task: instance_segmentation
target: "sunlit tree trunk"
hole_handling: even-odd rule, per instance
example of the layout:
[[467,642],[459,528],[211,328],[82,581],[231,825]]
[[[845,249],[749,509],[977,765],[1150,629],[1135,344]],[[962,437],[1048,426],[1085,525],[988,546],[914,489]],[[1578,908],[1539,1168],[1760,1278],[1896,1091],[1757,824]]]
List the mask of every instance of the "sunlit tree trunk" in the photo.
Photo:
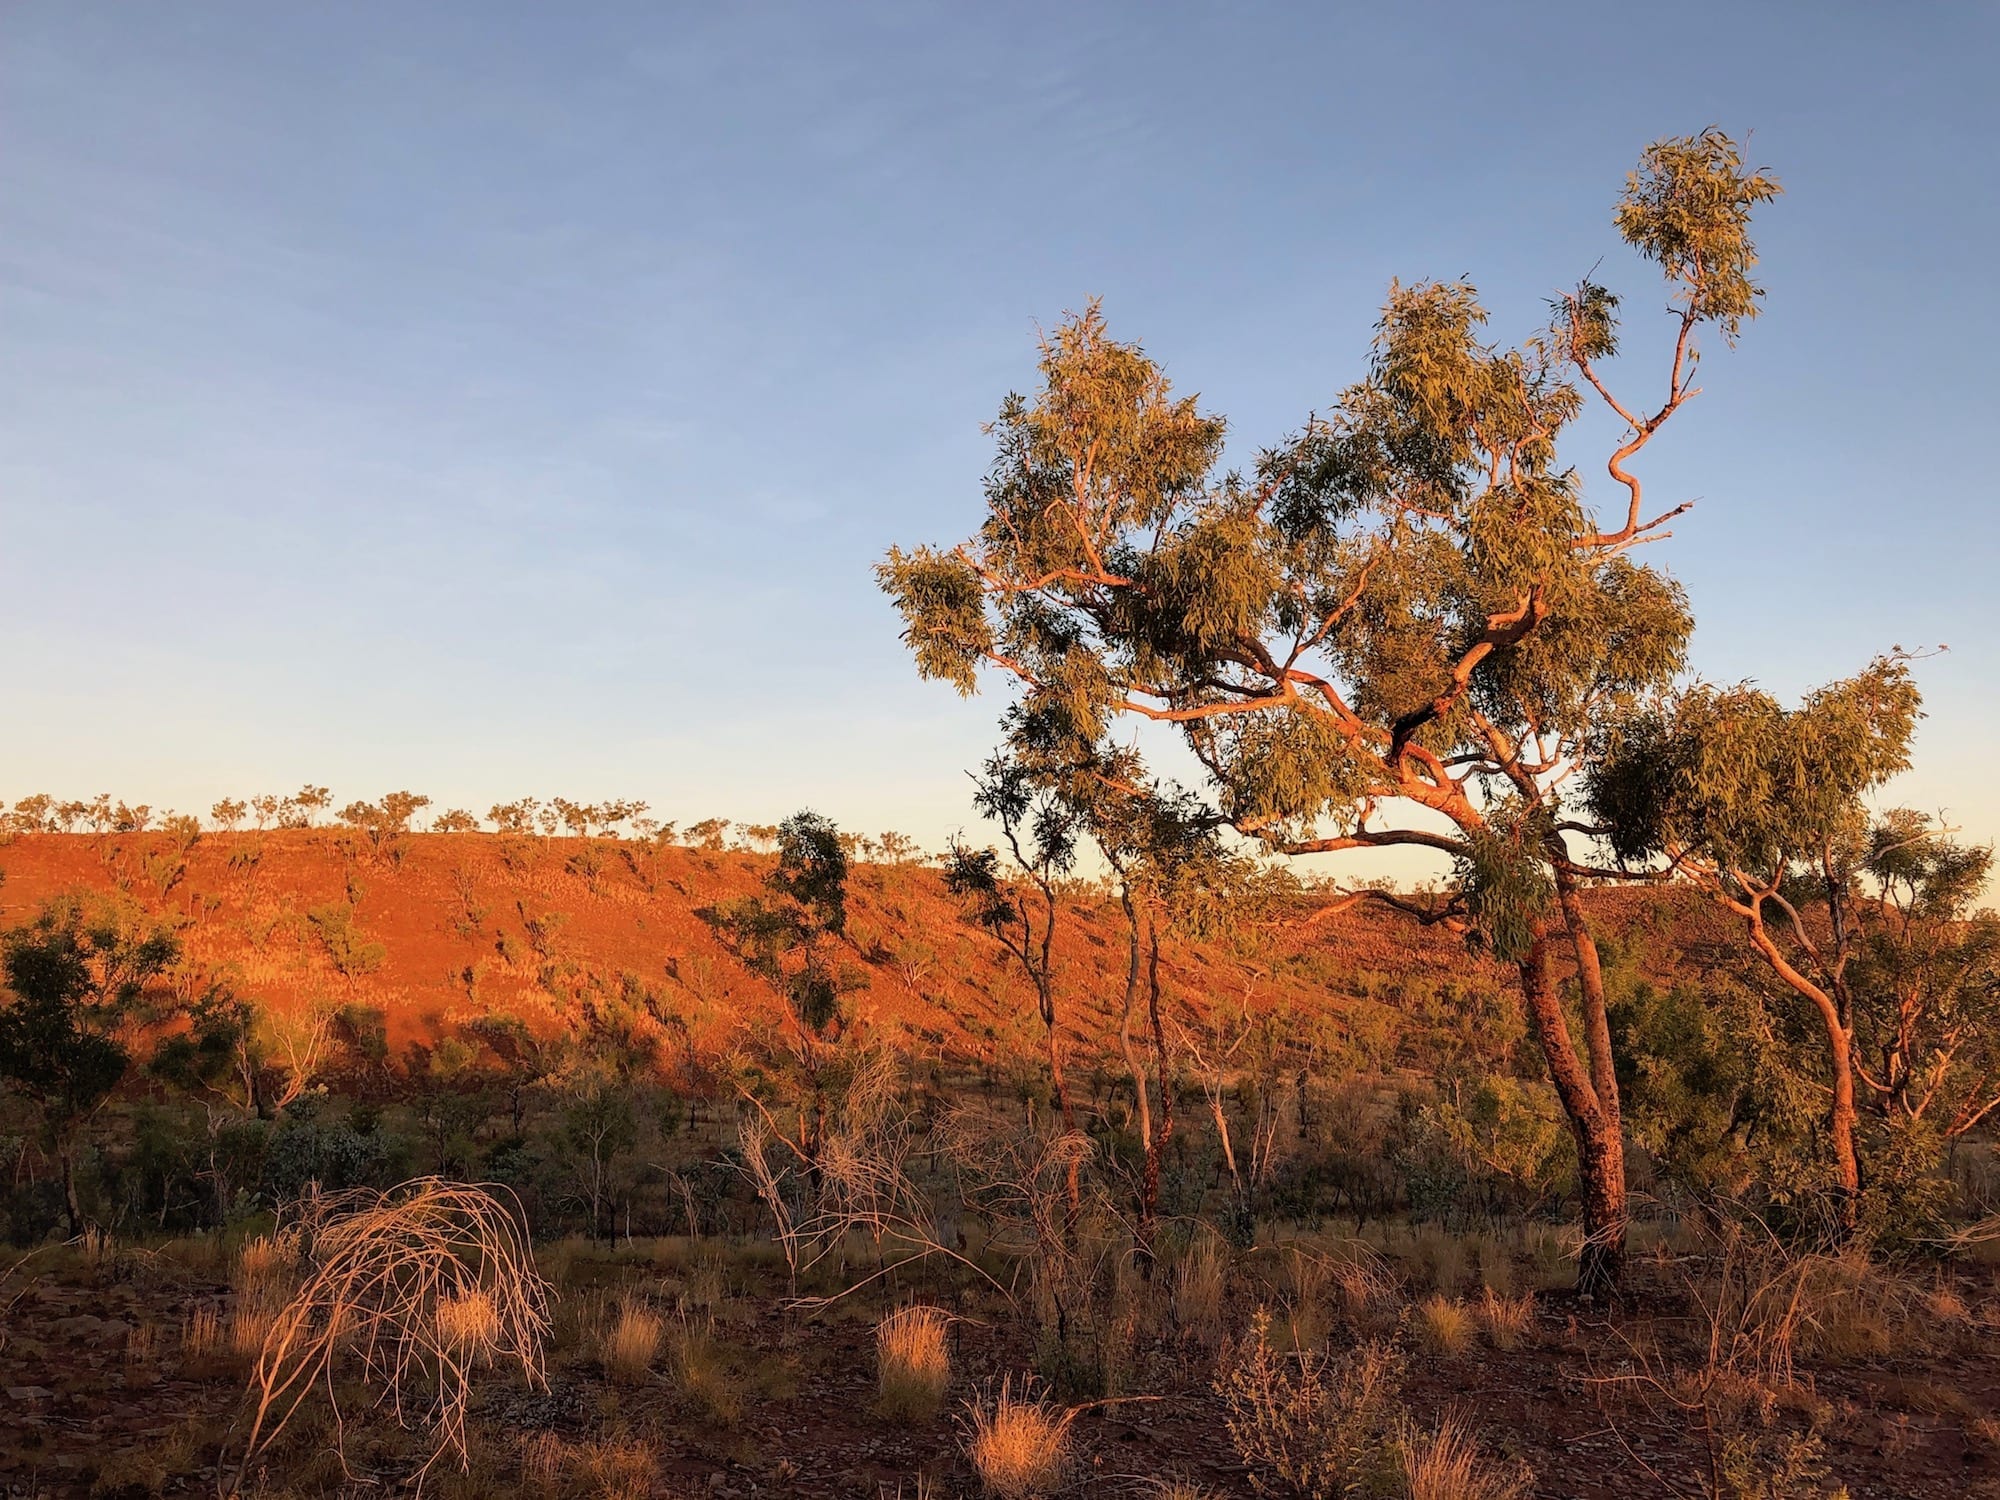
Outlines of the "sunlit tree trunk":
[[1577,1280],[1578,1291],[1589,1296],[1613,1295],[1622,1283],[1627,1220],[1627,1199],[1621,1134],[1615,1114],[1607,1112],[1582,1058],[1578,1054],[1563,1010],[1550,959],[1546,935],[1539,934],[1518,966],[1529,1018],[1550,1069],[1551,1077],[1572,1128],[1578,1154],[1584,1237]]

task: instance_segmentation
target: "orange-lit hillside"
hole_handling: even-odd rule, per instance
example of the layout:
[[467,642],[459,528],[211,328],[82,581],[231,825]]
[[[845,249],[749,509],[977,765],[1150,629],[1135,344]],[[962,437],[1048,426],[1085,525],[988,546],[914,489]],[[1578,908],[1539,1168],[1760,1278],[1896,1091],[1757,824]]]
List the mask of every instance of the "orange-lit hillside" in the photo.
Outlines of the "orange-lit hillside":
[[[707,916],[758,889],[769,856],[622,841],[469,834],[412,834],[380,853],[342,829],[205,835],[182,853],[165,834],[23,834],[0,846],[0,921],[12,926],[63,889],[120,890],[149,911],[178,920],[191,964],[275,1010],[324,1003],[380,1006],[395,1041],[435,1037],[474,1015],[513,1014],[540,1030],[560,1030],[590,993],[616,993],[627,981],[654,990],[708,1048],[723,1045],[745,1019],[776,1018],[778,998],[739,962]],[[924,1051],[977,1060],[1033,1040],[1032,1003],[1025,981],[992,938],[966,921],[935,870],[915,864],[859,866],[850,887],[851,964],[861,984],[849,1002],[857,1025]],[[1362,1016],[1383,1005],[1384,984],[1474,975],[1505,988],[1509,976],[1470,955],[1459,938],[1368,906],[1275,925],[1259,933],[1250,958],[1217,947],[1171,946],[1164,971],[1175,996],[1200,1008],[1216,997]],[[1058,939],[1060,997],[1081,1045],[1101,1043],[1124,982],[1125,930],[1116,903],[1083,903],[1066,918]],[[1608,929],[1648,928],[1641,955],[1647,967],[1671,971],[1714,925],[1701,908],[1650,893],[1599,896]],[[351,906],[346,928],[362,958],[340,973],[321,927]]]

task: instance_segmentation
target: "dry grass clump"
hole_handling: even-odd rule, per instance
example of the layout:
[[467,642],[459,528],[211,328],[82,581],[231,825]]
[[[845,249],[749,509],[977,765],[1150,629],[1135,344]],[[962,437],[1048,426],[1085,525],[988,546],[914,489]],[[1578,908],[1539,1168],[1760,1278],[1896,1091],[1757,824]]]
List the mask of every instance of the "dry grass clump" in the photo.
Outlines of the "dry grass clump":
[[1435,1292],[1417,1306],[1414,1324],[1420,1344],[1430,1353],[1454,1357],[1465,1353],[1472,1345],[1476,1331],[1475,1317],[1462,1301]]
[[1530,1225],[1524,1235],[1524,1246],[1536,1286],[1543,1290],[1556,1290],[1573,1285],[1577,1261],[1577,1249],[1561,1229],[1545,1224]]
[[1332,1324],[1330,1308],[1337,1267],[1329,1258],[1293,1247],[1288,1251],[1284,1268],[1286,1320],[1292,1348],[1312,1351],[1324,1346]]
[[720,1341],[715,1336],[713,1318],[694,1319],[683,1314],[671,1335],[671,1358],[679,1392],[697,1415],[725,1427],[732,1427],[742,1418],[743,1392]]
[[142,1318],[131,1326],[127,1334],[123,1353],[125,1362],[128,1367],[142,1366],[150,1363],[156,1356],[159,1333],[158,1325],[149,1319]]
[[877,1324],[878,1393],[877,1410],[885,1416],[907,1421],[931,1421],[941,1409],[951,1370],[947,1315],[936,1307],[913,1305],[894,1310]]
[[1401,1298],[1401,1288],[1387,1262],[1366,1247],[1356,1244],[1350,1257],[1337,1266],[1334,1275],[1342,1310],[1349,1321],[1365,1336],[1375,1336],[1387,1332],[1395,1323]]
[[1025,1389],[1017,1395],[1008,1379],[991,1402],[968,1405],[967,1456],[980,1478],[983,1493],[995,1500],[1024,1500],[1048,1494],[1064,1482],[1070,1466],[1071,1451],[1070,1430],[1074,1415],[1030,1396]]
[[1216,1235],[1204,1234],[1194,1239],[1173,1270],[1172,1312],[1179,1329],[1206,1348],[1220,1343],[1225,1331],[1225,1305],[1231,1258],[1227,1246]]
[[1449,1418],[1433,1432],[1405,1431],[1401,1442],[1402,1494],[1409,1500],[1515,1500],[1527,1491],[1525,1476],[1495,1470],[1482,1461],[1470,1429],[1458,1418]]
[[261,1235],[246,1241],[238,1254],[235,1282],[240,1290],[281,1282],[293,1277],[298,1266],[299,1242],[296,1233],[282,1233],[277,1235]]
[[1480,1235],[1473,1238],[1472,1245],[1477,1282],[1486,1292],[1504,1297],[1515,1289],[1516,1270],[1512,1253],[1504,1241],[1493,1235]]
[[647,1378],[660,1354],[666,1333],[665,1319],[643,1303],[628,1301],[620,1305],[615,1321],[601,1334],[600,1359],[606,1377],[617,1383],[634,1384]]
[[1516,1348],[1526,1339],[1532,1328],[1535,1310],[1534,1295],[1527,1293],[1512,1298],[1500,1296],[1489,1286],[1475,1309],[1478,1322],[1488,1341],[1495,1349],[1508,1350]]
[[521,1491],[540,1497],[559,1497],[563,1500],[646,1500],[659,1493],[659,1458],[653,1446],[642,1440],[617,1436],[573,1443],[550,1431],[532,1435],[522,1446],[519,1471]]
[[1434,1227],[1427,1226],[1417,1234],[1413,1248],[1414,1256],[1430,1287],[1441,1294],[1455,1294],[1465,1280],[1467,1267],[1467,1247],[1463,1240]]
[[199,1358],[214,1354],[222,1346],[222,1322],[219,1312],[209,1305],[195,1308],[182,1330],[182,1348],[185,1354]]
[[468,1466],[465,1420],[475,1374],[501,1360],[517,1364],[530,1383],[543,1383],[543,1339],[548,1327],[546,1285],[536,1271],[528,1242],[514,1213],[487,1189],[433,1178],[415,1180],[387,1193],[359,1190],[316,1200],[299,1231],[310,1269],[298,1291],[278,1309],[262,1341],[248,1387],[254,1406],[240,1473],[273,1444],[314,1388],[325,1390],[337,1431],[341,1425],[337,1373],[348,1367],[402,1426],[418,1414],[431,1434],[432,1450],[419,1475],[450,1450]]

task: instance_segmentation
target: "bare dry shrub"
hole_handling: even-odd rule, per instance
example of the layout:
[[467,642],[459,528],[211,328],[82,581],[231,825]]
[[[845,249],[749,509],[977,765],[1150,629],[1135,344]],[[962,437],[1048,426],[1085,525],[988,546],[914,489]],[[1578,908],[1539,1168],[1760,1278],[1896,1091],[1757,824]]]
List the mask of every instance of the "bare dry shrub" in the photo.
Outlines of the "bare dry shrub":
[[1896,1328],[1907,1321],[1918,1299],[1915,1289],[1890,1267],[1870,1261],[1858,1247],[1833,1252],[1788,1246],[1759,1224],[1725,1227],[1688,1282],[1689,1297],[1708,1338],[1705,1365],[1790,1386],[1799,1357],[1873,1357],[1889,1351]]
[[1072,1411],[1062,1411],[1046,1401],[1035,1399],[1025,1387],[1017,1394],[1010,1380],[1005,1380],[993,1400],[968,1405],[967,1456],[979,1477],[983,1492],[996,1500],[1026,1500],[1048,1494],[1063,1483],[1070,1468]]
[[662,1347],[666,1330],[665,1320],[656,1312],[642,1303],[627,1301],[620,1305],[616,1318],[601,1335],[600,1358],[606,1376],[617,1383],[633,1384],[643,1380],[649,1375]]
[[530,1384],[544,1384],[543,1342],[548,1326],[546,1285],[538,1274],[516,1213],[486,1188],[426,1177],[384,1193],[358,1190],[312,1200],[298,1229],[309,1272],[268,1329],[249,1381],[253,1414],[239,1473],[270,1447],[315,1387],[323,1387],[338,1433],[342,1425],[337,1374],[352,1372],[401,1426],[420,1419],[433,1445],[418,1480],[449,1450],[467,1467],[465,1417],[477,1371],[502,1361],[517,1363]]
[[1517,1347],[1525,1340],[1533,1326],[1535,1303],[1532,1293],[1510,1298],[1498,1295],[1489,1286],[1475,1310],[1478,1321],[1489,1342],[1495,1349],[1510,1350]]
[[1405,1430],[1400,1444],[1404,1500],[1515,1500],[1526,1492],[1529,1480],[1523,1474],[1495,1469],[1481,1457],[1471,1429],[1461,1418],[1449,1417],[1434,1431]]
[[913,1305],[894,1310],[877,1324],[878,1390],[877,1408],[883,1415],[905,1421],[931,1421],[941,1409],[951,1370],[947,1315],[936,1307]]
[[1352,1494],[1388,1491],[1394,1485],[1399,1461],[1398,1433],[1403,1421],[1401,1401],[1402,1363],[1388,1346],[1370,1342],[1339,1358],[1316,1354],[1285,1356],[1270,1344],[1270,1314],[1260,1308],[1245,1339],[1226,1355],[1213,1387],[1224,1404],[1226,1429],[1260,1491],[1273,1481],[1307,1500],[1332,1500]]

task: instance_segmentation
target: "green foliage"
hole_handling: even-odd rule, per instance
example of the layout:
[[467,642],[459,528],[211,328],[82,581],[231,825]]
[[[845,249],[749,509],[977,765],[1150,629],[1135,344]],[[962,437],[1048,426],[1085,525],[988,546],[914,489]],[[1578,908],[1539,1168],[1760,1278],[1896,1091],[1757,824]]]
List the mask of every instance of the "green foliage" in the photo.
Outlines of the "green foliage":
[[1810,694],[1798,709],[1787,710],[1769,695],[1748,686],[1720,689],[1700,683],[1663,702],[1635,709],[1606,726],[1590,771],[1588,797],[1593,814],[1611,829],[1610,839],[1620,856],[1638,861],[1661,853],[1694,854],[1719,868],[1772,876],[1858,830],[1863,818],[1859,799],[1906,768],[1920,702],[1905,656],[1880,657],[1864,672]]
[[1717,323],[1732,341],[1744,319],[1755,317],[1761,292],[1749,275],[1758,260],[1747,232],[1752,208],[1779,195],[1781,188],[1766,172],[1746,169],[1740,147],[1713,126],[1696,135],[1659,141],[1648,148],[1615,213],[1617,226],[1626,240],[1682,286],[1677,295],[1692,319]]
[[765,881],[768,898],[749,898],[732,904],[723,914],[723,923],[749,967],[781,992],[796,1023],[809,1037],[826,1038],[840,1027],[842,998],[854,985],[839,963],[835,944],[845,934],[848,860],[835,824],[817,813],[801,810],[778,826],[779,859]]
[[1810,1125],[1821,1085],[1810,1047],[1770,1017],[1760,996],[1725,974],[1715,974],[1700,990],[1686,985],[1660,990],[1620,964],[1608,974],[1609,1008],[1628,1130],[1667,1181],[1706,1203],[1742,1197],[1760,1183],[1781,1183],[1780,1196],[1824,1188],[1823,1171],[1814,1164]]
[[329,961],[337,973],[351,981],[376,971],[386,959],[386,944],[368,939],[356,924],[356,909],[349,900],[318,905],[308,910],[307,917]]
[[71,1233],[81,1232],[83,1216],[75,1179],[74,1140],[80,1125],[103,1104],[124,1078],[132,1058],[123,1033],[129,1024],[163,1008],[151,1005],[150,988],[179,956],[179,941],[166,929],[148,925],[134,911],[117,903],[71,896],[48,902],[33,921],[0,938],[0,968],[12,997],[0,1012],[0,1078],[37,1103],[45,1133],[61,1159]]

